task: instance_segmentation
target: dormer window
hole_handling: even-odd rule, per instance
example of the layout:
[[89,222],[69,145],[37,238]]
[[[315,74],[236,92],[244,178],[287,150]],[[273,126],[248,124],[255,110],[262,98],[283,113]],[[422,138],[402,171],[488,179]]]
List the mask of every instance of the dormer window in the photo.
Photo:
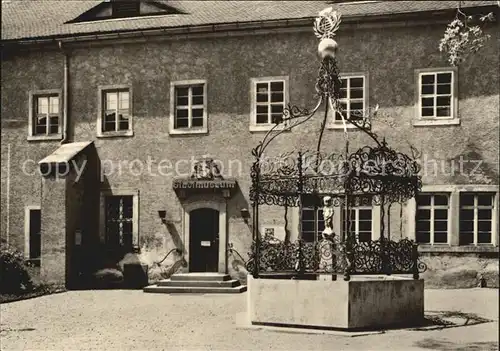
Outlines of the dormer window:
[[116,1],[111,1],[112,16],[113,18],[134,17],[140,15],[140,2],[138,1],[118,0],[114,0]]
[[168,5],[161,1],[117,0],[105,0],[87,11],[81,14],[76,18],[66,23],[77,23],[93,21],[100,21],[114,19],[136,18],[148,16],[171,15],[179,15],[185,13],[175,8]]

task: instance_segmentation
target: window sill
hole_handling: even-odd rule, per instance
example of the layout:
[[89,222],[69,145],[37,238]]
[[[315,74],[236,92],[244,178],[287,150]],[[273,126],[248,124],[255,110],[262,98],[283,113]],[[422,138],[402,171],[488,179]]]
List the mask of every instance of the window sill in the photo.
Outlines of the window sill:
[[202,128],[197,128],[177,129],[170,129],[169,134],[172,135],[204,135],[208,134],[208,128],[204,127]]
[[[344,125],[341,123],[331,123],[326,125],[326,128],[330,130],[344,130]],[[348,122],[346,122],[346,129],[351,130],[359,130],[356,126]]]
[[429,245],[431,244],[419,244],[418,251],[422,253],[434,253],[432,252],[441,253],[486,253],[493,252],[498,254],[499,250],[498,246],[493,246],[492,244],[472,245],[454,246],[443,244]]
[[31,135],[27,137],[27,140],[30,141],[58,141],[62,140],[62,134],[56,134],[52,135]]
[[276,124],[266,124],[261,125],[251,124],[249,127],[250,132],[267,132],[274,128],[274,130],[279,131],[284,129],[287,127],[284,123],[280,124],[275,128]]
[[127,131],[109,132],[99,132],[97,135],[98,138],[105,138],[124,137],[130,137],[134,136],[134,132],[130,130],[131,131]]
[[424,126],[422,127],[429,126],[439,126],[460,125],[460,119],[458,118],[455,118],[451,119],[421,119],[413,122],[413,126],[417,127]]

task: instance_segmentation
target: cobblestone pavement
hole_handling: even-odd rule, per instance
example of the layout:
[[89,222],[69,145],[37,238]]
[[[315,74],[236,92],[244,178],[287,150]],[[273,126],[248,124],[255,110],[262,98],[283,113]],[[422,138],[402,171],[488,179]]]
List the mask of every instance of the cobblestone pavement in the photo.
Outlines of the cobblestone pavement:
[[[146,294],[139,291],[116,290],[96,291],[74,291],[0,305],[1,316],[0,349],[5,350],[86,350],[90,349],[103,350],[264,350],[443,350],[455,351],[498,350],[498,289],[470,289],[466,290],[426,290],[425,301],[427,314],[450,312],[463,312],[448,315],[448,320],[459,326],[441,327],[429,327],[422,330],[393,330],[375,334],[348,336],[344,333],[311,333],[250,328],[238,322],[238,317],[244,314],[246,303],[246,294],[228,295],[180,295]],[[480,317],[491,321],[468,326]]]

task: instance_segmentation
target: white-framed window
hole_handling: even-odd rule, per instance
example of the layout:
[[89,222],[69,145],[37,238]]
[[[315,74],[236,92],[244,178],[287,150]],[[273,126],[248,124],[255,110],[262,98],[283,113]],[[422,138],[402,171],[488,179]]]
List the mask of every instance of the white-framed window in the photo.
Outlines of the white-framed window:
[[107,190],[101,192],[101,239],[108,248],[128,252],[132,252],[134,248],[138,248],[139,244],[138,240],[139,202],[139,195],[137,191],[117,190]]
[[417,91],[416,95],[417,99],[416,103],[417,109],[416,113],[417,119],[413,125],[426,125],[459,124],[458,116],[457,79],[457,71],[454,67],[449,69],[443,68],[438,69],[425,69],[416,71]]
[[56,140],[62,138],[62,117],[61,98],[62,94],[61,90],[54,89],[52,90],[43,90],[30,92],[29,99],[29,124],[28,140]]
[[322,233],[325,228],[324,223],[323,212],[322,208],[316,208],[316,212],[314,207],[302,207],[301,219],[302,239],[307,242],[315,242],[321,240],[322,236],[321,237]]
[[[289,81],[287,76],[281,76],[277,77],[273,77],[251,78],[251,112],[250,131],[265,131],[274,127],[276,123],[274,122],[281,120],[283,117],[283,112],[288,101],[288,83]],[[284,125],[283,122],[280,127]]]
[[41,210],[40,206],[26,206],[25,211],[25,246],[24,253],[25,259],[30,260],[33,264],[39,265],[41,257]]
[[418,195],[416,199],[416,215],[415,219],[416,223],[415,234],[415,240],[417,243],[428,244],[447,244],[449,241],[449,229],[450,205],[449,194],[445,193],[428,193]]
[[361,242],[366,242],[372,240],[374,236],[373,225],[373,206],[362,205],[360,206],[354,206],[349,209],[349,213],[345,208],[342,211],[342,229],[345,234],[347,231],[348,215],[350,212],[350,231],[355,234],[356,241]]
[[494,206],[495,197],[495,193],[469,193],[465,192],[460,194],[460,211],[459,218],[460,222],[459,229],[459,245],[468,245],[493,244],[493,236],[495,231],[494,226],[495,204]]
[[99,137],[114,136],[132,136],[133,134],[132,91],[130,86],[125,85],[99,86],[99,111],[97,127],[97,134]]
[[[363,119],[366,113],[368,101],[368,83],[367,74],[359,73],[350,73],[348,74],[341,74],[341,79],[342,85],[341,85],[339,102],[344,118],[352,120],[358,120]],[[333,114],[333,124],[329,126],[332,128],[344,128],[340,111]],[[346,126],[351,128],[355,126],[347,122]]]
[[185,81],[179,81],[171,82],[170,117],[170,134],[203,134],[208,132],[207,93],[207,84],[205,80],[189,80]]

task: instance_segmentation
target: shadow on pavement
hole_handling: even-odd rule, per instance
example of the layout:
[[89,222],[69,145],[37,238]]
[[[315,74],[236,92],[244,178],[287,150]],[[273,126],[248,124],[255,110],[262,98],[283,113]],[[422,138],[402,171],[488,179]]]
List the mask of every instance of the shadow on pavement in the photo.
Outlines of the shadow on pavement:
[[448,341],[431,339],[432,338],[426,338],[415,343],[415,346],[426,349],[444,351],[494,351],[498,350],[498,344],[495,342],[475,342],[466,344],[462,343],[459,344]]
[[491,322],[493,321],[485,318],[484,318],[472,313],[466,313],[458,311],[425,311],[425,321],[423,326],[416,328],[412,328],[412,330],[420,331],[429,330],[436,330],[448,328],[469,326],[474,325]]

